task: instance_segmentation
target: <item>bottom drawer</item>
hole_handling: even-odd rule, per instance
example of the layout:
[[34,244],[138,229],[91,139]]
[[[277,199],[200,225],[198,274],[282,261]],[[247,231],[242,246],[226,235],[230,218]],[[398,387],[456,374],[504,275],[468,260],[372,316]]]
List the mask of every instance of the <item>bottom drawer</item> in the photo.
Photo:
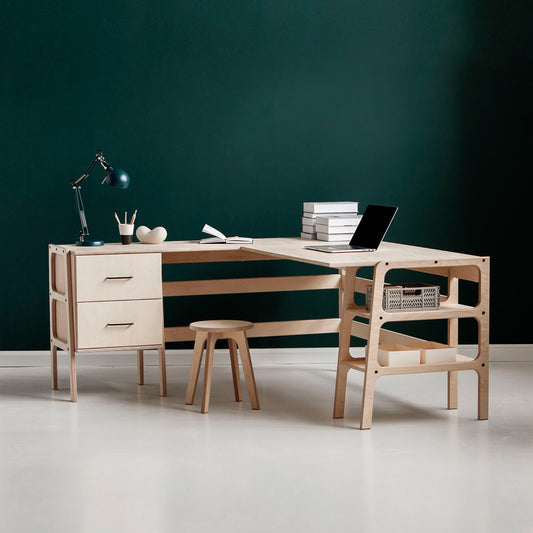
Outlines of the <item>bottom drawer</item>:
[[77,303],[77,349],[108,348],[163,344],[163,312],[161,298],[152,300],[139,300]]
[[417,346],[421,352],[421,363],[425,364],[438,363],[455,362],[457,359],[457,348],[435,342],[426,341],[412,346]]
[[401,344],[381,344],[378,348],[378,362],[384,366],[399,366],[420,364],[420,350],[414,347]]

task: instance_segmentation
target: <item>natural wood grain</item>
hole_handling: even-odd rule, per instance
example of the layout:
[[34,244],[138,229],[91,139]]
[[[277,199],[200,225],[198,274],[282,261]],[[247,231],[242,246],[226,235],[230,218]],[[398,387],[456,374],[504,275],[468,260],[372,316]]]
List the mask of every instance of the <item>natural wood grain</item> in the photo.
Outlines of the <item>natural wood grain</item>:
[[193,404],[196,390],[204,348],[207,340],[207,332],[198,331],[196,334],[196,339],[193,352],[191,367],[190,371],[185,403],[189,405]]
[[[110,254],[111,248],[84,250],[80,247],[49,245],[50,340],[51,352],[51,382],[53,390],[58,388],[57,364],[58,348],[65,351],[69,358],[70,389],[72,402],[77,402],[76,352],[107,351],[114,349],[137,349],[137,380],[139,384],[144,384],[144,367],[143,348],[157,348],[160,352],[160,390],[162,395],[166,395],[166,374],[163,341],[162,297],[161,276],[161,253],[151,255],[145,252],[134,256]],[[151,295],[153,299],[143,299]]]
[[257,391],[255,377],[252,364],[245,331],[240,331],[233,334],[238,347],[241,358],[246,383],[249,397],[252,409],[259,410],[260,406]]
[[248,346],[246,331],[254,325],[244,321],[226,320],[193,322],[190,327],[196,334],[192,361],[186,395],[185,403],[189,405],[193,404],[205,344],[204,380],[202,398],[201,413],[207,413],[209,408],[214,351],[216,341],[223,338],[228,340],[234,388],[235,399],[237,402],[241,401],[241,394],[238,359],[238,354],[240,354],[246,383],[252,409],[260,409],[252,363]]
[[270,292],[335,289],[339,287],[340,279],[339,275],[321,275],[317,276],[294,276],[288,277],[225,279],[182,281],[171,281],[163,283],[163,296],[167,297],[174,296],[185,296],[215,294],[249,293]]
[[208,333],[207,337],[205,361],[204,376],[204,382],[202,398],[201,411],[203,413],[207,413],[209,405],[211,387],[214,353],[214,349],[217,336],[215,333]]
[[234,387],[235,401],[239,402],[242,400],[241,393],[238,356],[237,348],[237,344],[233,338],[228,338],[228,346],[230,354],[231,368]]
[[248,330],[253,327],[253,323],[247,321],[237,320],[206,320],[202,321],[194,322],[189,325],[191,330],[198,331],[222,333],[227,333]]
[[355,314],[350,310],[353,306],[353,296],[356,285],[356,268],[346,268],[339,271],[342,277],[341,286],[339,293],[339,313],[341,320],[339,334],[339,346],[336,381],[334,397],[333,418],[340,418],[344,416],[345,401],[348,369],[343,363],[351,359],[350,352],[350,343],[352,322]]
[[93,256],[81,256],[76,258],[76,274],[78,281],[76,285],[76,302],[108,301],[138,299],[162,298],[161,262],[161,255],[157,253],[144,254]]
[[77,304],[77,345],[78,349],[134,347],[138,346],[162,344],[162,335],[161,324],[163,319],[161,299],[153,300],[139,300],[92,302],[83,302]]
[[137,381],[138,385],[144,385],[144,352],[142,349],[138,349],[140,350],[137,350]]
[[[290,276],[278,278],[244,278],[231,280],[171,281],[162,284],[165,297],[207,294],[234,294],[260,292],[337,289],[339,297],[339,317],[334,318],[255,323],[247,335],[252,337],[339,332],[339,352],[334,407],[334,417],[343,417],[348,370],[355,369],[364,372],[363,394],[360,427],[366,429],[371,427],[375,382],[383,375],[442,371],[448,374],[448,409],[457,409],[457,371],[474,370],[478,375],[478,419],[488,418],[489,284],[489,258],[387,242],[382,243],[376,252],[337,254],[328,254],[305,249],[308,241],[290,238],[256,239],[251,245],[201,245],[196,241],[171,241],[156,245],[133,244],[129,246],[111,244],[96,248],[49,245],[52,379],[53,384],[58,348],[66,349],[71,358],[71,394],[75,399],[75,348],[78,342],[80,313],[83,303],[75,298],[87,281],[78,277],[73,265],[75,260],[82,264],[85,258],[88,263],[101,256],[103,265],[109,256],[120,256],[119,263],[128,264],[138,256],[149,253],[160,254],[160,263],[180,263],[271,260],[284,259],[338,269],[338,274],[318,276]],[[401,342],[418,339],[382,328],[389,322],[443,319],[448,323],[448,345],[457,346],[460,319],[473,316],[478,323],[478,355],[474,360],[458,355],[456,362],[389,367],[381,366],[377,360],[378,343],[383,342]],[[381,296],[390,270],[410,270],[442,276],[448,279],[448,294],[442,296],[440,309],[435,311],[386,312],[382,309]],[[478,284],[478,301],[474,306],[459,305],[459,282],[462,278]],[[194,339],[194,332],[185,326],[164,327],[164,342]],[[350,338],[352,334],[367,339],[366,358],[353,358],[350,354]],[[366,293],[367,284],[372,287],[372,306],[368,312],[364,306],[354,305],[354,293]],[[358,267],[374,267],[373,280],[356,277]],[[190,380],[199,377],[193,360],[187,398],[194,397],[195,384]],[[247,370],[243,367],[253,408],[253,370]],[[217,339],[233,333],[211,333],[211,352]],[[162,392],[166,392],[166,375],[162,369],[160,375]],[[155,347],[160,350],[160,363],[164,364],[164,344]],[[240,359],[246,358],[246,350],[239,347]],[[207,408],[209,400],[204,391],[203,405]],[[88,351],[90,347],[77,346],[78,350]],[[103,350],[102,346],[95,346],[92,350]]]
[[[319,334],[324,333],[335,333],[339,332],[340,318],[330,318],[328,319],[313,319],[289,321],[269,322],[255,322],[253,328],[248,334],[248,338],[278,336]],[[188,326],[165,327],[165,342],[178,342],[194,340],[194,334]]]
[[[344,308],[344,320],[351,320],[355,317],[361,317],[369,321],[368,325],[357,321],[351,322],[350,333],[367,340],[366,357],[354,359],[349,356],[349,344],[341,339],[337,375],[337,389],[334,405],[334,416],[343,416],[344,404],[345,387],[346,377],[349,369],[356,369],[364,373],[363,393],[360,428],[367,429],[371,427],[374,394],[376,381],[380,376],[445,371],[448,375],[448,409],[457,409],[457,372],[463,370],[475,370],[478,375],[478,419],[488,419],[488,373],[489,323],[488,319],[489,297],[489,259],[482,257],[464,258],[463,264],[455,258],[430,261],[426,259],[401,261],[382,261],[375,266],[372,287],[372,301],[371,308],[368,312],[365,307],[351,304]],[[458,355],[456,361],[398,366],[383,366],[376,360],[379,342],[403,342],[410,344],[417,340],[413,337],[386,330],[381,327],[387,322],[438,319],[446,319],[448,326],[448,344],[457,348],[459,318],[474,317],[478,323],[478,339],[479,351],[477,357],[473,359]],[[390,312],[383,309],[380,296],[384,290],[386,273],[394,269],[409,269],[432,273],[433,268],[438,275],[448,276],[448,294],[438,310],[430,311],[400,311]],[[478,303],[474,306],[459,305],[459,279],[467,279],[478,282]],[[449,263],[443,267],[442,263]]]

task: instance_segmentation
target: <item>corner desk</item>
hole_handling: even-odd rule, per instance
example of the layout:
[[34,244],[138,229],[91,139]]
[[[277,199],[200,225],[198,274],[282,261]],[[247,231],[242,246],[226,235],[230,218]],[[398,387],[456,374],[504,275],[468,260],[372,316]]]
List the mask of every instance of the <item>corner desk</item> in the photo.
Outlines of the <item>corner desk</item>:
[[[385,375],[432,372],[447,372],[448,409],[456,409],[458,404],[457,372],[464,370],[475,370],[478,376],[478,419],[488,419],[489,352],[489,258],[388,242],[383,242],[377,251],[332,254],[304,249],[312,241],[295,238],[266,238],[254,240],[253,244],[200,244],[196,241],[177,241],[158,244],[108,244],[98,247],[80,247],[72,245],[49,245],[50,325],[52,388],[58,389],[57,350],[61,349],[69,354],[71,401],[77,401],[75,353],[116,350],[137,350],[138,384],[144,383],[143,354],[145,349],[158,349],[160,365],[160,394],[166,397],[165,342],[193,340],[193,333],[188,326],[164,327],[163,298],[181,296],[336,289],[338,293],[339,308],[338,317],[255,323],[248,337],[257,337],[331,333],[339,333],[339,347],[333,413],[334,418],[343,418],[348,372],[353,369],[364,373],[364,379],[360,429],[371,428],[375,384],[378,378]],[[478,350],[475,358],[458,355],[455,362],[394,366],[382,366],[377,359],[379,343],[412,343],[424,340],[383,328],[388,322],[442,319],[447,321],[448,346],[458,347],[459,320],[463,318],[474,318],[478,325]],[[287,260],[324,266],[337,272],[317,275],[176,281],[162,281],[161,264],[252,261]],[[383,309],[382,296],[389,271],[402,269],[441,276],[447,279],[447,294],[440,296],[440,306],[437,310],[389,312]],[[459,303],[459,280],[467,280],[477,285],[477,302],[474,306]],[[352,357],[350,350],[351,335],[366,340],[365,357]],[[372,287],[371,309],[355,303],[354,293],[366,294],[368,284]],[[361,267],[372,267],[372,280],[357,275]]]

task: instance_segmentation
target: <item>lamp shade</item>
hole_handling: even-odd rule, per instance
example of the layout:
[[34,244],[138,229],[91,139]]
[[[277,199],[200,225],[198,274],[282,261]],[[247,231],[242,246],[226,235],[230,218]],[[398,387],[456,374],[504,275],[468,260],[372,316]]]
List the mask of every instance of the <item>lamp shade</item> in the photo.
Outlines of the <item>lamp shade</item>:
[[128,175],[125,171],[118,169],[109,168],[109,171],[105,178],[105,182],[109,184],[110,186],[115,187],[120,189],[124,189],[128,188],[130,183],[130,179]]

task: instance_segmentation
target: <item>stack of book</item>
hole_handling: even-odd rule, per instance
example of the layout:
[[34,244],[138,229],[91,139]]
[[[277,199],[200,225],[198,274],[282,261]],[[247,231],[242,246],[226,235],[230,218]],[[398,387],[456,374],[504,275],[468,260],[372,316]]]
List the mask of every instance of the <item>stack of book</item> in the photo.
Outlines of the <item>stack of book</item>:
[[354,214],[356,215],[341,215],[333,216],[317,217],[316,227],[317,231],[317,240],[330,241],[349,241],[353,235],[357,226],[362,218],[362,215]]
[[[350,240],[351,237],[361,217],[358,213],[358,202],[304,202],[303,207],[302,227],[301,238],[334,241]],[[350,236],[346,237],[346,232],[350,232]]]

